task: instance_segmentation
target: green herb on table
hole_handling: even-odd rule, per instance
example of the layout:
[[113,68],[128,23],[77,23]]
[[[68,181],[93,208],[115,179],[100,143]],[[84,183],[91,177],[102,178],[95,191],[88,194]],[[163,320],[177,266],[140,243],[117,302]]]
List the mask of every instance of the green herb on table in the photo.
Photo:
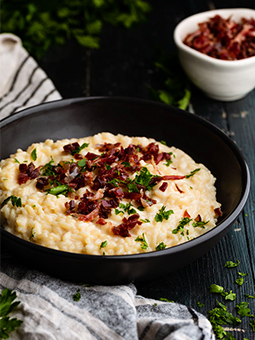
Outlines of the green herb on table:
[[15,331],[23,322],[22,320],[18,320],[17,318],[10,318],[9,314],[14,310],[15,310],[20,303],[20,301],[14,301],[17,297],[16,292],[9,290],[11,289],[5,288],[7,289],[2,290],[0,297],[0,331],[1,339],[8,339],[11,332]]
[[166,298],[161,298],[158,300],[171,303],[175,302],[172,300],[170,300]]
[[237,267],[240,263],[240,262],[238,259],[236,263],[232,261],[227,261],[224,266],[224,267],[228,268],[232,268]]
[[34,160],[32,161],[36,161],[37,157],[37,149],[36,148],[32,150],[34,151],[31,152],[31,158]]
[[255,320],[251,320],[250,323],[251,328],[252,327],[253,332],[255,332]]
[[17,1],[13,0],[3,1],[1,12],[1,26],[2,32],[8,32],[16,34],[22,39],[24,47],[33,55],[37,58],[41,58],[50,47],[56,45],[63,45],[71,39],[75,41],[81,46],[92,49],[98,49],[100,46],[100,38],[104,26],[108,24],[115,26],[119,25],[128,29],[134,25],[142,22],[146,20],[147,13],[151,11],[151,6],[146,0],[134,0],[130,1],[122,0],[114,0],[110,1],[102,0],[90,0],[84,1],[80,0],[72,1],[60,1],[56,0],[46,1],[32,1],[20,0],[17,6]]
[[202,307],[204,307],[204,304],[200,302],[197,302],[197,306],[201,308]]
[[145,249],[144,250],[148,248],[148,244],[145,238],[145,236],[143,232],[142,237],[137,236],[137,239],[136,237],[135,241],[140,242],[141,242],[141,249]]
[[228,293],[229,292],[225,292],[223,287],[215,284],[212,284],[210,287],[210,293],[222,294],[221,295],[223,296],[225,300],[230,300],[232,301],[236,299],[236,294],[232,292],[232,290]]
[[237,311],[237,314],[241,316],[239,317],[254,317],[254,315],[252,314],[250,314],[250,308],[248,308],[249,304],[248,302],[242,302],[238,304],[235,307]]
[[154,100],[162,102],[169,105],[178,107],[183,110],[187,109],[190,102],[191,96],[191,87],[190,82],[183,70],[180,64],[177,54],[167,55],[161,51],[159,56],[155,64],[158,79],[157,80],[160,89],[155,89],[150,86],[147,86],[149,93],[150,98]]
[[237,317],[233,316],[233,314],[228,311],[227,312],[227,307],[222,303],[216,300],[218,305],[218,307],[216,307],[208,312],[208,318],[212,325],[215,334],[217,339],[223,339],[227,334],[227,332],[223,329],[222,325],[230,325],[235,326],[241,322],[241,319]]
[[238,277],[235,281],[236,284],[240,286],[244,283],[244,278],[242,277]]
[[77,302],[81,299],[81,296],[79,288],[77,291],[73,296],[73,300]]
[[20,198],[16,196],[12,195],[8,197],[2,202],[0,209],[1,208],[5,205],[6,205],[10,200],[14,208],[15,206],[18,207],[22,207],[22,205],[21,198]]
[[166,211],[166,206],[163,205],[159,210],[159,211],[155,216],[155,221],[158,222],[163,222],[164,218],[166,220],[168,220],[171,214],[174,214],[173,210],[170,210]]
[[255,299],[255,294],[253,295],[245,294],[244,296],[248,298]]

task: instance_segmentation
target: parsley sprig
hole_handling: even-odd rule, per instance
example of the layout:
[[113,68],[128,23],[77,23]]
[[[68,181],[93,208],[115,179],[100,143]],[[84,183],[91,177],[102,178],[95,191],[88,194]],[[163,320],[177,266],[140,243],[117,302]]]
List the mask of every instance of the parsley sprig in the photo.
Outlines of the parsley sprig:
[[142,237],[138,236],[137,237],[135,240],[135,241],[140,242],[141,242],[141,249],[147,250],[146,249],[148,248],[148,244],[145,238],[145,236],[143,232]]
[[5,205],[6,205],[10,200],[14,208],[15,206],[18,207],[22,207],[22,203],[21,198],[20,198],[16,196],[12,195],[8,197],[2,202],[2,203],[0,207],[1,208]]
[[160,209],[158,213],[155,216],[155,221],[158,222],[163,222],[164,219],[167,220],[169,219],[170,215],[174,213],[173,210],[170,210],[166,211],[166,206],[163,205]]
[[11,289],[5,288],[7,289],[2,290],[0,297],[0,331],[1,339],[7,339],[9,338],[9,334],[17,329],[23,322],[22,320],[18,320],[17,318],[10,318],[9,315],[20,303],[20,301],[14,301],[17,297],[17,296],[16,292],[9,290]]

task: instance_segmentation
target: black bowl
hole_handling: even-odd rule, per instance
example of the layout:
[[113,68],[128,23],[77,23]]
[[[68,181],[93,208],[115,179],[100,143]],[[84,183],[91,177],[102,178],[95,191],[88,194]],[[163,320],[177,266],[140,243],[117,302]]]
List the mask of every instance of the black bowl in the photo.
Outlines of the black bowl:
[[119,284],[155,278],[167,274],[184,266],[205,254],[210,249],[225,235],[242,210],[248,197],[250,185],[250,177],[248,167],[238,147],[219,129],[207,121],[189,113],[163,104],[138,99],[94,97],[64,100],[43,104],[23,111],[1,122],[1,158],[7,158],[19,148],[25,149],[34,142],[41,142],[49,138],[54,140],[75,137],[86,137],[101,132],[121,133],[131,136],[144,136],[166,141],[167,145],[177,147],[188,153],[196,162],[205,164],[217,179],[216,184],[218,201],[222,203],[223,216],[219,220],[215,228],[194,240],[160,251],[140,254],[116,256],[102,256],[78,254],[50,249],[21,239],[0,228],[3,245],[17,258],[22,260],[26,265],[31,265],[52,275],[66,280],[98,284]]

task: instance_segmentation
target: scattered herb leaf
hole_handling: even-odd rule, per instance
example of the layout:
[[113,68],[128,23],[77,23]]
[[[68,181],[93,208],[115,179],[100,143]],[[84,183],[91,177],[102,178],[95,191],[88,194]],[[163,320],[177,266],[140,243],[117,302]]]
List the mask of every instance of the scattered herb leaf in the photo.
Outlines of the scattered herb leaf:
[[31,152],[31,158],[34,160],[32,161],[36,161],[37,157],[37,149],[36,148],[32,150],[34,151]]
[[164,218],[166,220],[168,220],[171,214],[174,214],[173,210],[170,210],[166,211],[166,206],[163,205],[159,210],[159,211],[155,216],[155,221],[158,222],[163,222]]
[[137,236],[137,239],[136,237],[135,241],[140,242],[141,242],[141,249],[146,249],[148,248],[148,244],[145,238],[145,236],[143,232],[142,237]]

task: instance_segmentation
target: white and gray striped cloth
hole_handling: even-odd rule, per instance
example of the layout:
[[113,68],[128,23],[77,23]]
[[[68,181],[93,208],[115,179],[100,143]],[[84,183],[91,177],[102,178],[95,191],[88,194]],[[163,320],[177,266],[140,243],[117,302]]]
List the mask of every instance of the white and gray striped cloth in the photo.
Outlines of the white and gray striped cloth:
[[[136,289],[133,284],[118,286],[91,286],[62,281],[40,272],[23,267],[10,257],[1,255],[0,289],[8,288],[17,292],[17,300],[22,302],[10,316],[23,320],[22,324],[15,332],[11,333],[10,339],[35,340],[144,340],[215,340],[211,325],[207,318],[190,307],[179,304],[147,299],[136,294]],[[12,34],[0,34],[0,72],[1,76],[0,93],[0,120],[26,107],[39,104],[47,101],[61,99],[53,84],[44,72],[22,46],[20,39]],[[79,292],[81,298],[77,301],[73,297]]]

